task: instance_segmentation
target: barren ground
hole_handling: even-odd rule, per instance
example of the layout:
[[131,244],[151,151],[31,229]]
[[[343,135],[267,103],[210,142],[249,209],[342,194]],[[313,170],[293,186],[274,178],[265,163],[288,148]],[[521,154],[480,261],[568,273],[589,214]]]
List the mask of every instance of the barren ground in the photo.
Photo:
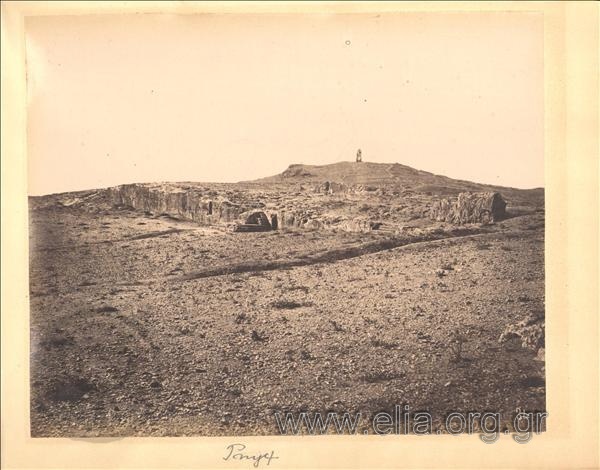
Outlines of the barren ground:
[[[541,410],[545,409],[544,363],[535,359],[536,354],[513,343],[501,344],[497,341],[506,326],[544,308],[544,213],[519,216],[499,223],[485,233],[411,244],[364,254],[340,249],[381,242],[383,235],[300,230],[259,233],[232,233],[132,211],[109,209],[92,212],[80,208],[55,206],[31,210],[31,427],[33,436],[75,436],[276,434],[274,411],[360,411],[365,417],[378,411],[391,411],[396,404],[409,404],[412,410],[429,410],[434,416],[434,426],[450,411],[496,411],[511,419],[515,409]],[[458,334],[463,336],[463,349],[458,358],[451,347]],[[331,253],[314,262],[309,259],[316,253]],[[236,269],[241,265],[268,269]],[[283,263],[305,259],[306,263]]]

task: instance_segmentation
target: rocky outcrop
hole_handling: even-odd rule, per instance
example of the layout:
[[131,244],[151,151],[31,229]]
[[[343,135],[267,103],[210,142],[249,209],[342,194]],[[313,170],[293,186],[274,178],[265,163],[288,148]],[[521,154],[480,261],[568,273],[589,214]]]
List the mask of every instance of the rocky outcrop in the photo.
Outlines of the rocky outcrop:
[[325,182],[318,184],[314,186],[314,192],[324,194],[330,194],[328,195],[334,194],[348,192],[348,188],[345,184],[336,182],[326,181]]
[[449,199],[442,199],[434,202],[431,207],[429,214],[431,219],[455,224],[478,223],[488,224],[500,220],[506,216],[506,203],[500,194],[496,192],[482,192],[480,193],[460,193],[455,200]]
[[499,341],[502,343],[514,338],[520,339],[522,347],[529,349],[539,354],[545,348],[545,322],[543,313],[538,313],[536,314],[532,314],[517,323],[508,325],[500,337]]
[[209,225],[219,222],[231,222],[237,220],[240,214],[252,208],[236,204],[217,194],[206,194],[194,189],[175,188],[157,185],[127,184],[108,189],[112,203],[116,206],[124,206],[158,215],[167,214],[180,217],[200,223]]
[[367,232],[373,229],[373,224],[370,220],[359,218],[353,218],[355,219],[350,219],[343,221],[339,224],[340,229],[345,231],[354,232]]
[[[380,215],[375,221],[365,216],[355,217],[351,214],[344,214],[324,209],[313,195],[291,194],[287,200],[275,195],[256,190],[238,191],[230,188],[204,187],[172,183],[163,184],[130,184],[109,188],[106,192],[112,205],[126,207],[156,215],[164,214],[196,222],[203,225],[223,224],[235,231],[262,231],[280,229],[336,230],[355,232],[365,232],[381,229]],[[341,190],[345,185],[334,186]]]
[[280,175],[284,178],[307,177],[313,176],[313,173],[307,170],[305,166],[301,164],[292,164]]
[[[114,206],[123,206],[157,215],[166,214],[194,221],[204,225],[212,225],[220,223],[230,223],[247,224],[247,220],[250,215],[256,212],[257,208],[265,205],[258,201],[232,202],[216,191],[209,191],[203,192],[196,188],[187,189],[178,186],[166,185],[127,184],[107,189],[109,197]],[[272,207],[263,210],[269,221],[276,217],[278,228],[296,228],[319,229],[326,225],[315,211],[288,207],[281,208]]]

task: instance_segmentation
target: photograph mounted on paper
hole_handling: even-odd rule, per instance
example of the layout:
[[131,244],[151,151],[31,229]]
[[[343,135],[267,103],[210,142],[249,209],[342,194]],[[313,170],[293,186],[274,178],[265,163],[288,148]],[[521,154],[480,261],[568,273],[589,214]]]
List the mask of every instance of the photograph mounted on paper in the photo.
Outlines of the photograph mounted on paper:
[[544,262],[544,120],[543,19],[537,13],[469,13],[41,16],[26,18],[30,289],[30,424],[32,437],[165,436],[236,436],[298,434],[503,434],[546,429]]

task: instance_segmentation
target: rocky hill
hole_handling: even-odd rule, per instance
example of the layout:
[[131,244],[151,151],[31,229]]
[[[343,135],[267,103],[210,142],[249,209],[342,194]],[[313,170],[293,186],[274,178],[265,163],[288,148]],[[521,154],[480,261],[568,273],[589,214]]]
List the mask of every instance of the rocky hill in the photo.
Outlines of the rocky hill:
[[[543,191],[499,188],[454,180],[398,165],[342,163],[317,167],[296,164],[282,174],[256,182],[229,184],[199,183],[126,184],[110,188],[30,198],[30,249],[31,435],[37,437],[85,437],[219,435],[276,435],[274,412],[361,411],[366,428],[377,413],[407,402],[412,410],[427,410],[433,418],[432,434],[440,433],[449,411],[493,409],[501,418],[498,429],[510,431],[515,409],[545,410],[544,235]],[[277,223],[277,230],[242,233],[226,230],[230,224],[251,225],[253,219]],[[495,214],[494,207],[505,208],[505,218],[473,223],[473,215]]]
[[156,215],[164,214],[196,222],[202,225],[224,225],[243,222],[250,211],[262,211],[281,228],[330,229],[348,231],[368,231],[397,232],[407,228],[439,228],[431,220],[459,225],[471,222],[486,222],[494,218],[482,217],[482,209],[473,217],[472,209],[457,206],[460,193],[488,194],[481,201],[498,193],[507,204],[507,215],[512,216],[543,211],[544,197],[543,189],[525,190],[487,185],[453,179],[418,170],[400,164],[342,162],[328,165],[316,166],[293,164],[281,174],[253,181],[227,184],[219,183],[160,183],[128,184],[102,190],[45,196],[31,199],[31,207],[49,206],[85,206],[95,211],[102,205],[125,207]]
[[442,175],[438,175],[397,163],[351,162],[346,161],[325,165],[315,165],[293,164],[280,174],[255,180],[249,183],[268,184],[303,184],[318,183],[327,181],[344,184],[349,187],[357,187],[361,189],[373,189],[379,187],[383,187],[398,191],[412,191],[437,196],[457,195],[462,192],[498,192],[515,203],[538,206],[542,206],[544,199],[544,188],[520,189],[478,183],[450,178]]

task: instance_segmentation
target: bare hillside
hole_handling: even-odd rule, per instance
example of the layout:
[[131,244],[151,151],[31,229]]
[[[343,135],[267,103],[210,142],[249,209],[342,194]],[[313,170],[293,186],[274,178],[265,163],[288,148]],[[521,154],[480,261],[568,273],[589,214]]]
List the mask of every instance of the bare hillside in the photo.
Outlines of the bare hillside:
[[451,178],[416,169],[397,163],[392,164],[369,162],[339,162],[334,164],[322,165],[315,165],[293,164],[280,174],[255,180],[254,183],[271,183],[298,184],[315,183],[327,181],[342,183],[349,186],[360,185],[383,187],[399,190],[407,190],[435,195],[453,195],[461,192],[496,191],[517,202],[526,203],[534,205],[543,205],[543,189],[539,188],[529,189],[520,189],[475,183]]
[[[510,429],[514,409],[543,410],[545,406],[544,353],[544,220],[543,191],[497,188],[445,178],[399,165],[348,162],[317,167],[294,164],[280,175],[253,182],[235,184],[185,183],[130,184],[111,188],[30,198],[31,426],[33,436],[226,435],[277,434],[274,412],[326,411],[361,412],[367,418],[402,404],[432,412],[435,432],[443,431],[444,415],[451,411],[494,411],[502,414],[501,429]],[[505,218],[481,223],[458,224],[431,219],[431,207],[464,191],[488,191],[496,189],[507,202]],[[237,233],[228,228],[257,212],[278,216],[279,224],[259,233]],[[369,431],[367,421],[360,423],[360,432]]]

